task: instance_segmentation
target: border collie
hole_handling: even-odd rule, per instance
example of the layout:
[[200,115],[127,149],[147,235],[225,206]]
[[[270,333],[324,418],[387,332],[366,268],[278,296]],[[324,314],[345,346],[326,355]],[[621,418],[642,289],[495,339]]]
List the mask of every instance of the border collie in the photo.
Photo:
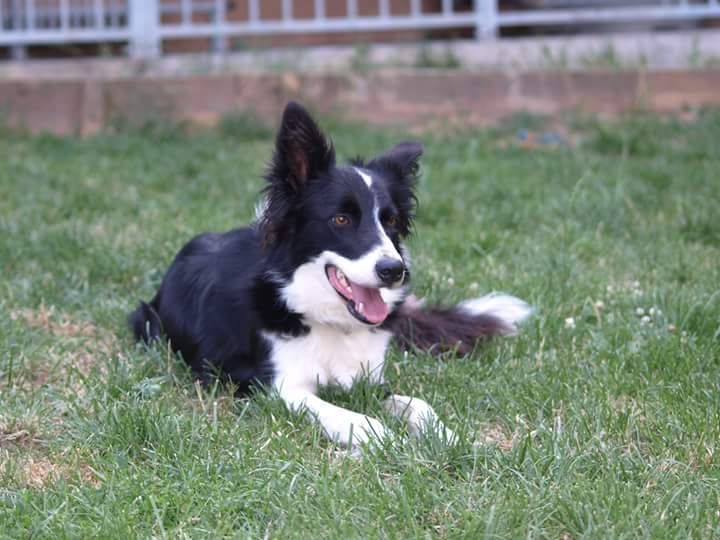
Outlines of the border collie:
[[[419,142],[403,142],[370,161],[356,159],[346,164],[336,164],[334,148],[305,109],[290,102],[284,112],[272,160],[266,172],[267,187],[254,224],[224,233],[204,233],[189,241],[175,257],[155,297],[130,314],[130,323],[137,338],[147,343],[164,335],[202,381],[218,371],[236,384],[242,394],[257,385],[274,389],[291,411],[308,410],[330,439],[352,447],[387,436],[386,428],[376,419],[332,405],[317,396],[318,386],[333,384],[349,389],[360,376],[382,385],[385,354],[393,338],[401,348],[468,353],[485,337],[516,333],[517,325],[532,312],[526,303],[511,296],[493,294],[448,308],[422,306],[408,291],[410,259],[403,241],[411,231],[415,207],[414,189],[422,147]],[[432,408],[421,399],[389,393],[383,403],[391,413],[406,421],[410,433],[418,434],[427,428],[441,429],[449,440],[454,434],[442,426]]]

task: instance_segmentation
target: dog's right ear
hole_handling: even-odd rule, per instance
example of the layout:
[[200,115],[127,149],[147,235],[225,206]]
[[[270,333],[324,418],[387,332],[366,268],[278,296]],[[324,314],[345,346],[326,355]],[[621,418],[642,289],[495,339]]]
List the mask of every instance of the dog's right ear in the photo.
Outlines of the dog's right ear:
[[335,154],[332,144],[324,135],[316,123],[302,106],[294,102],[289,102],[285,109],[280,127],[277,135],[274,154],[265,176],[268,184],[265,190],[265,207],[258,219],[264,245],[273,244],[279,237],[290,238],[294,232],[290,222],[295,196],[300,193],[311,179],[316,178],[318,174],[331,168],[335,162]]
[[269,170],[266,176],[271,185],[281,183],[290,188],[295,192],[300,191],[307,183],[311,179],[321,172],[330,168],[335,162],[335,153],[331,142],[326,138],[308,112],[299,103],[290,102],[286,107],[283,114],[281,125],[276,138],[275,150]]

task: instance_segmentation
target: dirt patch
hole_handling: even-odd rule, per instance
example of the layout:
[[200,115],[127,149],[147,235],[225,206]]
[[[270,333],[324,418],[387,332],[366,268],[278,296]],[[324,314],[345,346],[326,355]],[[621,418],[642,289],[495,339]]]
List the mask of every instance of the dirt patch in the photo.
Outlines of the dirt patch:
[[43,487],[45,484],[57,481],[61,475],[61,471],[59,467],[46,459],[42,459],[36,460],[32,458],[23,461],[18,470],[24,477],[27,484],[33,487]]
[[93,323],[87,322],[74,322],[65,314],[57,310],[52,306],[41,305],[38,309],[24,309],[11,311],[10,316],[12,320],[22,320],[30,327],[44,330],[56,336],[67,337],[93,337],[97,335],[98,329]]
[[52,346],[47,352],[47,356],[32,370],[31,384],[35,387],[43,386],[52,378],[66,379],[73,369],[85,376],[89,375],[94,367],[98,367],[104,372],[104,364],[97,359],[109,356],[118,350],[117,339],[115,335],[100,328],[90,321],[77,321],[61,310],[43,304],[35,309],[27,308],[10,311],[11,320],[24,322],[30,328],[41,330],[61,340],[66,339],[79,340],[78,346],[72,350],[58,353]]
[[41,417],[28,412],[22,416],[16,417],[0,414],[0,448],[18,447],[26,450],[35,447],[44,445],[45,441],[42,437],[41,432]]
[[12,463],[12,470],[8,471],[10,466],[9,456],[5,455],[4,465],[0,465],[0,470],[4,473],[10,472],[14,478],[16,482],[24,486],[37,489],[42,489],[61,480],[69,481],[78,477],[82,483],[90,485],[96,488],[100,487],[101,483],[96,473],[88,465],[83,465],[78,468],[73,468],[67,465],[55,463],[46,458],[24,457]]
[[488,425],[479,430],[475,445],[486,445],[495,446],[503,452],[507,453],[513,449],[516,439],[514,435],[508,433],[499,425]]
[[44,444],[44,440],[36,435],[25,429],[15,430],[17,431],[7,430],[0,428],[0,448],[13,446],[26,448]]

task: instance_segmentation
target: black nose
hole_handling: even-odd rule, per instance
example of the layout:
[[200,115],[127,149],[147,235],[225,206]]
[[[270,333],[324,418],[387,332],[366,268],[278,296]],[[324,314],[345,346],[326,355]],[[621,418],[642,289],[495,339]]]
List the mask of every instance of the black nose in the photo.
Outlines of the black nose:
[[375,272],[384,284],[391,285],[399,281],[404,277],[405,271],[405,267],[402,261],[396,259],[386,258],[381,258],[375,266]]

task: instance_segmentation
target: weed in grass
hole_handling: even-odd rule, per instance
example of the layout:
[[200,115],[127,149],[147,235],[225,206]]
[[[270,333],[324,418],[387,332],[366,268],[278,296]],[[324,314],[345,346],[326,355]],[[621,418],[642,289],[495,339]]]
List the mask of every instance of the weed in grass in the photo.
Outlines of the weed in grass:
[[[717,172],[720,168],[720,113],[705,109],[686,122],[638,114],[610,124],[587,118],[573,125],[583,144],[539,150],[497,144],[519,128],[544,129],[546,119],[519,116],[497,130],[427,135],[416,235],[411,239],[417,296],[450,303],[491,290],[505,290],[532,301],[537,313],[517,338],[489,343],[465,358],[390,351],[386,376],[393,391],[425,398],[460,439],[455,445],[439,438],[412,439],[381,407],[382,390],[362,382],[350,394],[327,388],[325,398],[387,421],[395,437],[357,457],[327,442],[309,417],[292,414],[271,393],[237,401],[222,383],[206,388],[196,386],[184,363],[163,346],[135,346],[125,326],[125,315],[138,299],[153,293],[177,248],[198,231],[226,229],[251,220],[272,135],[247,117],[231,118],[217,131],[188,133],[166,124],[157,130],[127,128],[85,139],[0,134],[0,171],[0,325],[0,537],[268,536],[273,537],[519,537],[714,537],[720,535],[720,451],[720,292]],[[379,153],[402,134],[327,120],[338,149],[351,155]]]

